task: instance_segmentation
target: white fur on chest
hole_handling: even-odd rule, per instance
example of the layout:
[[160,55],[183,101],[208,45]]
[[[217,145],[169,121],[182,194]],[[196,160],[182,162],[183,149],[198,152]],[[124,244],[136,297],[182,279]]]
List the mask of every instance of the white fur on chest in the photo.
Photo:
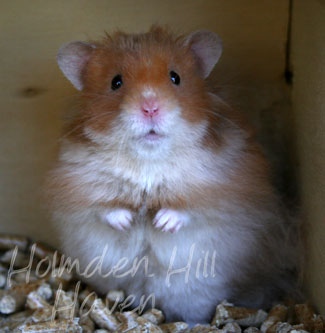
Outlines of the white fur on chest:
[[[190,148],[184,152],[177,151],[172,153],[164,159],[154,160],[138,160],[126,155],[122,155],[108,149],[96,149],[92,147],[86,147],[82,145],[71,144],[67,142],[65,145],[61,154],[61,158],[65,163],[67,172],[75,176],[79,185],[85,185],[84,190],[89,199],[94,202],[98,200],[107,202],[115,199],[119,197],[128,196],[134,199],[135,204],[139,204],[144,192],[147,196],[155,195],[161,190],[180,195],[185,195],[190,186],[203,186],[212,183],[223,183],[227,181],[227,177],[223,170],[224,170],[225,161],[223,157],[219,159],[211,152],[196,148]],[[218,162],[220,166],[218,169]]]

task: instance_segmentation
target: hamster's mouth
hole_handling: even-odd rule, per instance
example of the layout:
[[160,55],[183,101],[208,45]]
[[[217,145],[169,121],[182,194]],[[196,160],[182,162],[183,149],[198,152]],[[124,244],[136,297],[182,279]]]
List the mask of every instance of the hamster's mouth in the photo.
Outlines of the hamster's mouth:
[[155,142],[160,140],[164,137],[163,135],[156,132],[155,130],[151,129],[148,133],[143,136],[143,138],[147,141],[151,142]]

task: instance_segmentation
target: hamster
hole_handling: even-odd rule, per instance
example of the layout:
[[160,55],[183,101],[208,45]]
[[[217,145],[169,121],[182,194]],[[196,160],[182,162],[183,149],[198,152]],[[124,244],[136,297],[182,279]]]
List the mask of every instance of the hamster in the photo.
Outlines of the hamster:
[[120,288],[133,297],[132,307],[137,307],[145,297],[151,296],[158,308],[162,309],[168,321],[185,321],[189,323],[202,323],[210,321],[219,301],[227,300],[240,306],[255,307],[269,307],[293,286],[297,265],[295,240],[291,231],[292,225],[270,183],[268,166],[254,138],[254,133],[237,112],[210,90],[205,81],[221,56],[222,47],[220,38],[213,32],[197,31],[187,35],[177,36],[162,27],[153,26],[148,33],[132,34],[118,32],[108,35],[99,42],[71,42],[62,46],[57,57],[60,70],[80,93],[82,108],[68,126],[62,144],[57,164],[49,174],[47,187],[51,200],[52,218],[60,237],[62,251],[77,262],[80,276],[102,294],[111,289]]

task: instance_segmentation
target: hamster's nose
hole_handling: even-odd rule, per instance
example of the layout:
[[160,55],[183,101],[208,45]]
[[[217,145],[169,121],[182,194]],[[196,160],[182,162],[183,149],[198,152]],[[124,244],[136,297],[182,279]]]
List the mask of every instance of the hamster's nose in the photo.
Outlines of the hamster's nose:
[[148,117],[152,117],[158,114],[159,108],[159,107],[158,103],[156,99],[147,99],[143,102],[142,107],[142,111],[144,115]]

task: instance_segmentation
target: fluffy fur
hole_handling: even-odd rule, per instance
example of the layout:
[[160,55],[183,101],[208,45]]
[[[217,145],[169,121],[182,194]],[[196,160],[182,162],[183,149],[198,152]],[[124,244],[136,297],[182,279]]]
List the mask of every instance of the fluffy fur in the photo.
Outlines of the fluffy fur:
[[[118,32],[97,43],[73,44],[73,48],[66,46],[59,52],[59,63],[64,73],[82,92],[83,108],[67,130],[57,166],[49,175],[48,190],[51,195],[53,220],[61,237],[63,252],[80,261],[81,271],[107,248],[101,271],[106,273],[118,264],[118,273],[128,272],[136,259],[146,258],[148,263],[147,275],[142,264],[135,275],[102,277],[98,272],[87,279],[99,292],[104,293],[113,288],[122,288],[129,294],[136,295],[136,306],[141,296],[154,294],[157,306],[163,310],[168,320],[184,320],[192,323],[209,321],[218,302],[226,299],[237,304],[253,307],[267,307],[292,285],[292,275],[296,268],[296,250],[290,229],[292,225],[286,217],[270,184],[267,166],[254,140],[252,132],[232,109],[208,90],[203,79],[211,69],[219,56],[216,35],[205,32],[178,37],[160,28],[153,28],[149,33],[130,35]],[[146,119],[141,111],[143,103],[152,97],[159,103],[159,115],[154,119]],[[123,85],[119,90],[111,91],[111,79],[118,74],[122,75]],[[176,71],[182,80],[177,87],[170,80],[169,71]],[[185,270],[168,276],[168,269],[180,269],[185,267],[192,258],[188,277]],[[124,266],[120,268],[121,258],[127,258]],[[153,131],[154,141],[148,138]]]

